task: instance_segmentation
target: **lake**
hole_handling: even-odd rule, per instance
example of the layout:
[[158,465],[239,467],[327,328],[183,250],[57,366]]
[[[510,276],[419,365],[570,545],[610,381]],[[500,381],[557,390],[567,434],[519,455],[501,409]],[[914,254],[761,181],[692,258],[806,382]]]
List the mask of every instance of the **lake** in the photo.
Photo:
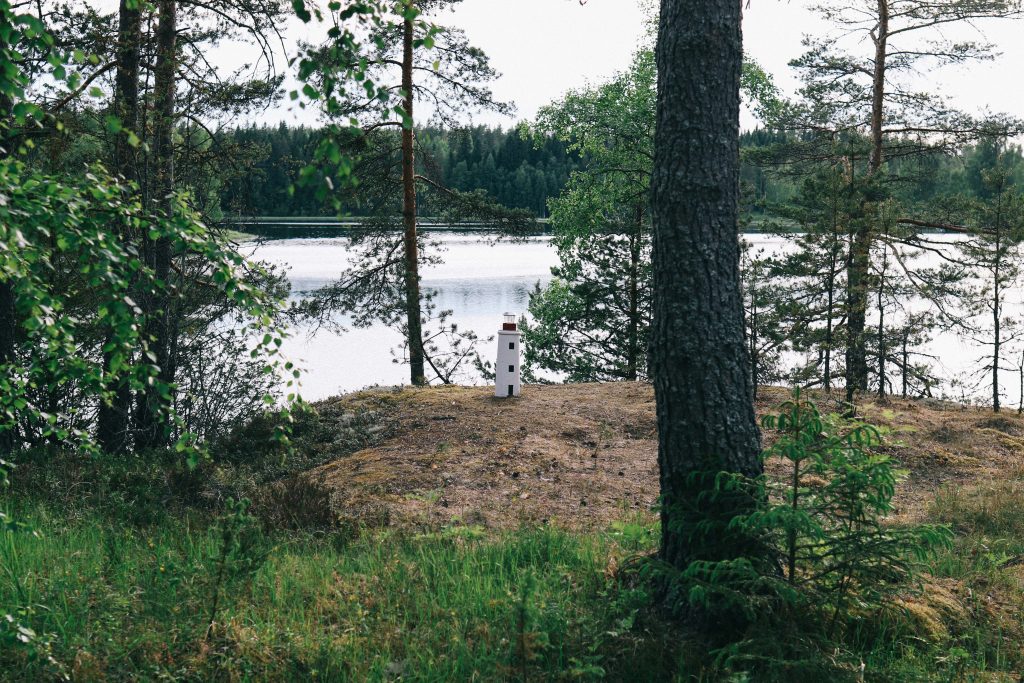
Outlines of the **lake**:
[[[432,233],[431,237],[442,244],[444,263],[424,268],[423,287],[435,290],[439,310],[450,309],[460,329],[474,330],[482,339],[492,335],[499,329],[504,312],[525,313],[530,293],[538,282],[543,285],[551,280],[550,268],[558,263],[550,236],[529,237],[523,240],[493,243],[487,234],[453,233]],[[399,333],[380,324],[363,330],[346,325],[348,331],[339,334],[322,328],[313,335],[306,329],[297,329],[285,343],[284,354],[304,369],[301,392],[307,400],[315,400],[374,385],[391,385],[408,383],[408,367],[394,362],[393,351],[402,343]],[[254,257],[286,268],[295,297],[335,280],[353,259],[346,237],[271,239],[249,250]],[[938,376],[948,379],[969,377],[986,349],[950,331],[939,331],[923,351],[935,357],[932,361]],[[1001,373],[1008,407],[1016,407],[1020,387],[1016,367],[1009,367]],[[761,234],[751,234],[744,237],[756,247],[773,253],[786,248],[785,239]],[[1018,287],[1005,314],[1020,318],[1024,296]],[[964,390],[945,387],[936,391],[961,400],[965,398]],[[938,257],[927,255],[917,262],[927,266],[940,264]],[[495,342],[480,344],[484,357],[490,360]],[[986,372],[972,380],[983,384],[979,392],[985,399],[984,379]],[[910,305],[915,310],[929,305],[919,301]],[[480,380],[474,377],[465,377],[466,384]]]
[[[540,236],[492,244],[493,236],[469,233],[432,233],[431,237],[442,244],[444,263],[424,268],[422,274],[423,287],[435,290],[438,310],[453,310],[452,320],[462,329],[475,331],[483,340],[494,334],[500,326],[504,312],[520,314],[526,311],[529,295],[537,283],[545,284],[551,280],[550,270],[558,261],[549,237]],[[392,351],[401,344],[401,334],[382,325],[361,329],[348,326],[343,316],[339,321],[349,330],[341,334],[321,329],[312,337],[303,329],[297,329],[285,343],[284,353],[306,371],[302,379],[302,394],[308,400],[315,400],[369,386],[408,383],[408,366],[394,363]],[[351,262],[353,256],[345,237],[273,240],[262,243],[254,251],[254,257],[286,268],[295,296],[333,282]],[[493,343],[480,346],[486,358],[490,357]]]

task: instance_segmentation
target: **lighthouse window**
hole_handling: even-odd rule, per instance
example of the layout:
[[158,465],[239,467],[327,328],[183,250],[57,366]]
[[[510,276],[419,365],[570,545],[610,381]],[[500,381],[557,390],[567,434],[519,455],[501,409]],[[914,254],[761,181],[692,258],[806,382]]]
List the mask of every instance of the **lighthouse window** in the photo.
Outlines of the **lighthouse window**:
[[514,350],[515,346],[514,342],[510,342],[509,344],[509,348],[510,350]]
[[508,367],[508,371],[510,372],[514,372],[514,365],[509,365]]

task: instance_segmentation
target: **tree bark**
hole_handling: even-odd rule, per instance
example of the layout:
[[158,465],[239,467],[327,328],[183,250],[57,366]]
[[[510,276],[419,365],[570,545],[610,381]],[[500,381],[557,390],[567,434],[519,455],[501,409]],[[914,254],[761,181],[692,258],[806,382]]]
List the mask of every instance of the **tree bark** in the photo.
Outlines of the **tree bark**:
[[627,363],[625,380],[636,381],[638,377],[638,367],[641,353],[639,339],[640,318],[639,299],[639,282],[640,254],[643,237],[643,205],[638,204],[635,209],[634,233],[629,236],[630,260],[628,279],[628,298],[629,314],[627,334]]
[[830,199],[831,209],[831,236],[829,246],[829,269],[825,284],[827,296],[826,309],[826,327],[824,357],[823,387],[826,392],[830,392],[832,388],[832,356],[834,344],[834,333],[836,282],[837,270],[839,263],[839,252],[840,232],[837,203],[839,198],[833,195]]
[[[848,336],[846,358],[846,400],[852,404],[857,391],[866,391],[868,384],[868,370],[865,333],[869,282],[870,252],[873,237],[871,220],[865,211],[852,236],[850,258],[848,262]],[[869,176],[879,172],[883,162],[883,140],[884,100],[889,20],[889,0],[877,0],[878,25],[872,33],[875,49],[874,67],[872,77],[872,105],[870,125],[872,146],[869,158],[868,170]]]
[[[173,134],[175,122],[176,71],[177,65],[177,0],[160,0],[158,7],[159,22],[156,34],[156,63],[154,73],[155,116],[154,123],[154,194],[168,217],[173,212],[174,166]],[[146,317],[146,334],[158,373],[157,378],[165,384],[172,382],[170,353],[169,284],[171,257],[171,241],[164,235],[154,241],[146,234],[143,241],[143,253],[148,266],[153,270],[158,286],[147,298],[145,309]],[[140,401],[138,427],[138,445],[142,448],[159,447],[166,444],[166,434],[161,418],[166,399],[150,389]]]
[[846,366],[846,400],[852,404],[857,391],[865,391],[867,387],[868,370],[865,334],[869,279],[871,231],[868,218],[862,217],[856,222],[851,241],[851,246],[847,264],[847,331]]
[[997,200],[996,223],[994,233],[994,253],[992,306],[993,322],[992,386],[993,412],[999,412],[1001,408],[1000,402],[999,373],[1001,350],[1001,317],[1003,290],[1001,286],[1002,244],[1002,194],[1004,190],[1001,188]]
[[907,347],[908,341],[909,330],[906,326],[903,331],[901,355],[902,359],[902,398],[906,399],[908,392],[908,351]]
[[885,315],[884,298],[885,274],[887,267],[887,247],[883,244],[881,269],[879,276],[877,295],[877,303],[879,319],[877,335],[878,355],[878,389],[877,394],[880,399],[884,398],[886,386],[886,358],[887,352],[885,336]]
[[884,99],[889,21],[889,0],[877,0],[877,15],[878,24],[872,36],[875,47],[874,67],[872,81],[872,97],[871,130],[872,147],[869,159],[869,174],[875,174],[881,167],[883,160],[883,141]]
[[[114,112],[126,130],[138,133],[138,109],[142,16],[140,7],[131,7],[126,0],[120,0],[117,52],[117,68],[115,80]],[[117,384],[110,404],[100,403],[97,421],[97,440],[104,452],[116,454],[124,453],[128,447],[130,425],[131,391],[128,382],[122,381]],[[127,141],[127,136],[118,133],[114,147],[114,172],[130,183],[139,181],[135,150]],[[104,352],[104,368],[110,373],[113,352]],[[131,239],[126,226],[120,226],[121,240]],[[112,342],[114,336],[108,332],[106,342]]]
[[402,129],[402,162],[403,208],[406,312],[411,383],[415,385],[426,385],[424,353],[422,337],[420,284],[418,270],[418,254],[413,114],[413,57],[414,25],[412,19],[406,18],[404,22],[403,37],[402,88],[405,94],[403,106],[410,122]]
[[662,504],[660,557],[680,569],[695,560],[722,560],[748,553],[750,545],[727,531],[728,519],[750,510],[756,501],[750,496],[711,496],[717,474],[724,471],[749,476],[761,474],[760,437],[754,414],[751,372],[745,340],[739,268],[738,201],[738,147],[739,85],[742,56],[741,31],[741,0],[662,0],[657,52],[658,94],[655,157],[652,177],[653,243],[653,315],[651,339],[651,371],[656,395]]

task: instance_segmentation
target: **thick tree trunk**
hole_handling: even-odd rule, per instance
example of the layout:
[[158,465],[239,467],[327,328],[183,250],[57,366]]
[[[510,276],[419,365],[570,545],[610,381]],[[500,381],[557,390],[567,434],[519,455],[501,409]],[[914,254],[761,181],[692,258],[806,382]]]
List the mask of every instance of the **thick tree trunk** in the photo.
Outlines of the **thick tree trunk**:
[[402,167],[406,316],[411,383],[415,385],[426,384],[424,354],[422,338],[420,285],[418,270],[418,255],[414,143],[413,114],[413,54],[414,28],[412,19],[406,19],[404,23],[403,47],[402,87],[405,94],[404,107],[411,125],[402,129]]
[[741,0],[662,0],[657,55],[659,77],[655,158],[652,178],[654,303],[651,342],[651,371],[656,394],[662,510],[661,558],[681,569],[696,559],[725,559],[749,552],[749,543],[726,532],[727,521],[756,503],[749,495],[712,495],[716,476],[723,471],[756,477],[761,472],[760,437],[755,418],[749,359],[745,343],[739,268],[738,203],[738,141],[739,85],[742,56],[741,31]]
[[[175,124],[177,1],[173,0],[161,0],[158,6],[159,22],[156,34],[156,62],[154,77],[155,112],[154,129],[154,149],[155,165],[154,194],[168,215],[173,211],[174,171],[173,133]],[[146,304],[146,332],[161,382],[172,382],[170,353],[169,282],[171,258],[171,241],[165,237],[152,240],[146,235],[143,244],[144,257],[159,283],[163,283],[163,287],[151,293]],[[154,391],[148,391],[140,401],[138,445],[143,448],[166,445],[166,432],[160,418],[166,399]]]
[[[120,0],[117,50],[117,66],[115,80],[114,111],[125,129],[141,135],[138,126],[140,60],[142,37],[142,15],[140,6],[131,7],[129,0]],[[136,150],[129,143],[126,135],[118,135],[115,140],[114,153],[114,172],[131,181],[138,181],[138,173],[136,163]]]
[[[126,130],[141,134],[138,128],[138,105],[141,38],[141,10],[137,7],[130,7],[127,0],[120,1],[117,55],[118,64],[115,81],[114,112]],[[122,453],[127,450],[130,425],[131,391],[128,383],[122,381],[115,388],[115,394],[110,404],[100,404],[97,421],[97,441],[106,453]],[[135,150],[127,141],[127,136],[119,134],[115,140],[114,153],[114,172],[130,182],[138,182],[139,178],[137,168]],[[112,352],[105,352],[104,357],[104,366],[109,372],[113,358]],[[130,239],[127,228],[121,225],[121,239]],[[112,335],[108,333],[106,341],[111,343]]]

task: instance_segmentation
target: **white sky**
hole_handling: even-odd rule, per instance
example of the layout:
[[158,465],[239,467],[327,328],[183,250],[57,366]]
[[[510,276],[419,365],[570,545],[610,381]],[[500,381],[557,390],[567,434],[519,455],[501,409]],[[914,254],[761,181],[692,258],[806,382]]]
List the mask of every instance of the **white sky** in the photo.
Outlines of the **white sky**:
[[[566,90],[605,79],[627,66],[645,31],[645,16],[637,0],[590,0],[582,7],[577,0],[464,0],[445,21],[464,29],[472,43],[484,49],[502,77],[492,85],[497,97],[517,104],[516,117],[476,116],[476,122],[509,125],[520,119],[530,119],[540,107],[559,97]],[[1024,117],[1024,22],[1009,20],[988,21],[977,26],[985,35],[965,26],[944,37],[993,42],[1000,54],[994,62],[973,63],[963,67],[948,67],[920,77],[920,88],[948,96],[955,105],[973,113],[986,110]],[[744,17],[744,50],[774,76],[777,84],[789,93],[797,88],[797,79],[787,63],[802,52],[801,39],[807,33],[822,35],[830,28],[808,9],[809,2],[798,0],[751,0]],[[285,105],[265,115],[261,120],[314,120],[310,112],[293,112]],[[757,123],[744,113],[742,124],[747,129]]]
[[[464,28],[471,42],[486,51],[502,77],[492,86],[497,96],[518,106],[515,117],[477,116],[476,122],[509,125],[518,120],[532,118],[539,107],[552,101],[567,90],[600,81],[627,67],[632,55],[645,32],[645,16],[637,0],[588,0],[582,7],[577,0],[465,0],[443,21]],[[921,88],[949,96],[954,104],[974,114],[984,109],[1024,117],[1024,21],[998,20],[980,24],[984,37],[1002,53],[995,61],[948,68],[921,76]],[[749,0],[744,19],[744,50],[774,76],[777,84],[792,93],[797,83],[786,62],[802,53],[801,38],[806,33],[821,35],[829,30],[808,8],[808,0]],[[287,101],[257,117],[257,122],[275,123],[279,121],[315,123],[313,111],[296,111]],[[216,60],[230,68],[252,58],[241,45],[225,45],[216,50]],[[294,19],[286,37],[290,50],[299,38],[315,38],[323,29],[311,29]],[[977,40],[980,34],[963,27],[944,37]],[[116,0],[87,0],[101,9],[116,9]],[[742,126],[751,128],[756,121],[745,115]],[[287,68],[283,58],[278,66]]]

